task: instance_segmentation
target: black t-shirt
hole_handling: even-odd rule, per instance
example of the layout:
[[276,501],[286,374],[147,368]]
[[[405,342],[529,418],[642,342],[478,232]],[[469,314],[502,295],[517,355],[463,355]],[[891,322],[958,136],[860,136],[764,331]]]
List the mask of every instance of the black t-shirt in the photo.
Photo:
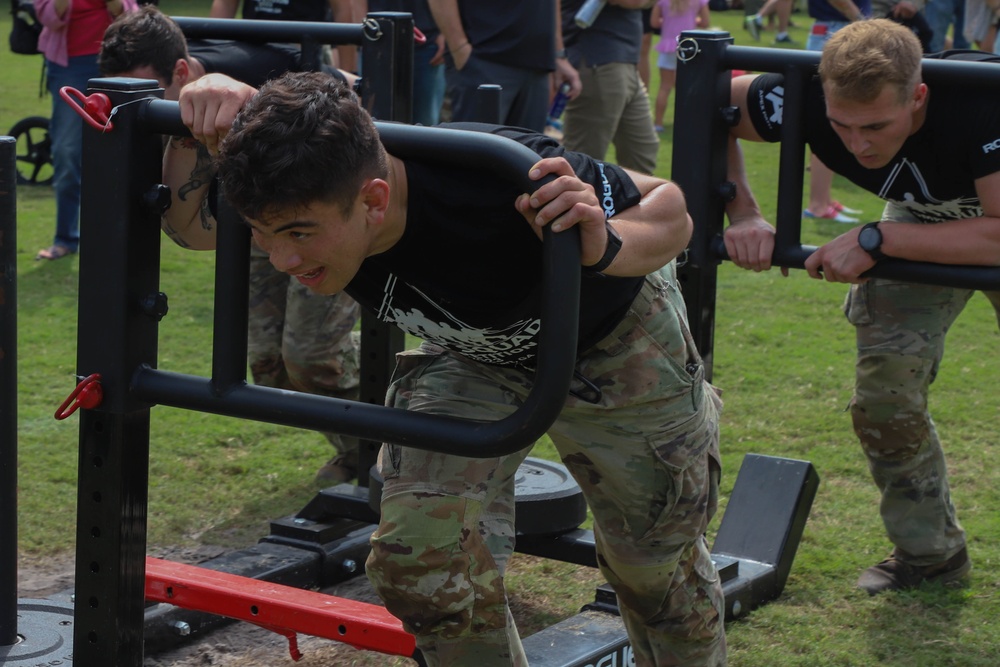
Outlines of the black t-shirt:
[[325,0],[244,0],[242,14],[243,19],[274,20],[303,21],[327,21],[330,17],[329,3]]
[[[554,4],[546,0],[517,0],[502,2],[483,0],[458,0],[459,13],[464,32],[474,48],[475,57],[521,69],[552,71],[555,67],[555,28],[556,14]],[[450,53],[446,53],[446,58],[451,59]]]
[[253,44],[224,40],[197,39],[188,41],[189,55],[201,62],[207,73],[221,73],[254,87],[260,87],[264,82],[290,71],[298,71],[300,66],[300,51],[296,46],[277,44]]
[[[406,228],[400,240],[388,252],[368,258],[345,291],[385,321],[394,323],[409,333],[488,364],[533,366],[539,329],[542,257],[542,245],[513,203],[522,190],[515,184],[503,185],[490,170],[441,164],[429,158],[405,161],[408,192]],[[609,192],[614,211],[623,210],[639,202],[641,196],[631,179],[619,167],[568,151],[546,136],[512,128],[469,123],[453,123],[444,127],[490,132],[513,139],[546,157],[564,154],[582,180],[592,184],[598,193]],[[644,279],[595,276],[582,273],[579,351],[586,349],[609,333],[624,315]]]
[[[189,55],[201,62],[207,73],[221,73],[257,88],[267,81],[288,72],[302,71],[301,50],[296,46],[288,44],[256,44],[224,40],[197,39],[188,41]],[[323,65],[321,70],[344,82],[345,76],[335,68]]]
[[[819,79],[814,77],[806,86],[804,114],[801,119],[804,139],[818,158],[832,170],[879,197],[909,210],[918,221],[930,223],[981,216],[982,210],[974,184],[975,179],[1000,171],[1000,91],[978,86],[936,85],[931,89],[924,124],[907,139],[895,157],[884,167],[873,169],[864,168],[847,150],[827,120],[824,96]],[[766,73],[754,80],[748,94],[747,107],[756,130],[766,141],[780,141],[783,116],[783,75]]]
[[584,66],[596,67],[610,63],[630,63],[635,64],[639,62],[643,20],[641,10],[608,5],[603,8],[590,28],[582,29],[575,23],[575,16],[583,4],[583,0],[564,0],[561,4],[563,40],[571,63],[577,68]]

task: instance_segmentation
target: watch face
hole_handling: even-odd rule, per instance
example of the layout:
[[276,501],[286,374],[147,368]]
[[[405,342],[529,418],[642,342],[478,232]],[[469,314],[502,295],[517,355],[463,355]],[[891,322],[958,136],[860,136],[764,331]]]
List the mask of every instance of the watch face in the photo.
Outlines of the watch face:
[[878,250],[882,241],[882,237],[881,233],[877,228],[871,227],[864,227],[860,233],[858,239],[859,246],[866,251]]

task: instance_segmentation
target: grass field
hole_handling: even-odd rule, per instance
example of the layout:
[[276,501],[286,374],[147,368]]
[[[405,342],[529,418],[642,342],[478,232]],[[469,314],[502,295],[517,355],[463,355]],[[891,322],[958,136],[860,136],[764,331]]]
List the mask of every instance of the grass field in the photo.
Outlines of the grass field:
[[[810,280],[803,272],[751,274],[725,264],[720,269],[714,381],[723,391],[726,405],[722,427],[726,495],[731,488],[743,456],[750,452],[810,460],[822,480],[788,585],[781,597],[728,626],[732,665],[739,667],[832,666],[995,667],[1000,643],[1000,578],[991,567],[1000,557],[1000,476],[998,472],[996,366],[987,359],[998,344],[996,321],[984,298],[976,297],[952,330],[944,365],[932,391],[932,410],[949,459],[953,497],[966,530],[975,567],[967,588],[929,586],[913,592],[870,598],[852,587],[859,572],[889,552],[877,512],[878,499],[845,412],[853,384],[853,333],[839,310],[846,288]],[[267,519],[295,512],[315,493],[314,472],[328,456],[328,447],[317,433],[160,407],[154,409],[150,468],[149,549],[178,545],[246,546],[267,533]],[[35,251],[51,242],[55,205],[49,188],[18,189],[18,284],[19,552],[29,560],[73,551],[78,418],[55,422],[53,412],[75,385],[78,257],[55,262],[34,262]],[[162,251],[162,289],[170,296],[170,313],[161,324],[159,368],[207,376],[210,365],[213,255],[181,250],[165,241]],[[592,592],[573,567],[544,564],[518,569],[510,587],[544,601],[525,630],[573,613]],[[28,115],[48,116],[51,100],[38,95],[41,58],[12,55],[4,49],[0,56],[0,133]],[[774,216],[777,147],[745,146],[750,176],[767,215]],[[834,196],[874,220],[881,209],[876,199],[837,178]],[[831,221],[804,221],[804,243],[820,244],[847,229]],[[753,44],[741,27],[742,12],[713,13],[713,25],[731,31],[739,44]],[[164,0],[160,7],[173,15],[205,15],[208,1]],[[661,147],[658,174],[669,177],[671,142],[667,134]],[[808,18],[796,13],[792,37],[803,45]],[[9,31],[9,14],[1,14],[0,31]]]

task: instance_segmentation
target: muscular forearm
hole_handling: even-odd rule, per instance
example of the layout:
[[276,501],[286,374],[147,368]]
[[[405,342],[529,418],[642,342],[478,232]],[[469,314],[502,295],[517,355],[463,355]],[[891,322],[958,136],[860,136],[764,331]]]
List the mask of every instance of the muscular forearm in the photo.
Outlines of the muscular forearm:
[[[640,203],[611,217],[609,221],[622,238],[622,247],[614,262],[602,273],[615,276],[642,276],[657,270],[678,256],[688,246],[693,227],[683,194],[676,184],[629,172],[631,176],[645,193]],[[648,180],[651,187],[647,187],[643,180]]]
[[162,230],[176,243],[182,247],[199,250],[210,250],[216,247],[216,222],[208,208],[208,197],[214,173],[211,156],[202,144],[189,137],[171,137],[163,157],[163,180],[170,188],[172,195],[171,205],[161,218]]
[[990,216],[957,220],[938,224],[924,224],[890,221],[879,223],[883,238],[882,250],[887,256],[907,260],[954,265],[1000,266],[1000,219]]

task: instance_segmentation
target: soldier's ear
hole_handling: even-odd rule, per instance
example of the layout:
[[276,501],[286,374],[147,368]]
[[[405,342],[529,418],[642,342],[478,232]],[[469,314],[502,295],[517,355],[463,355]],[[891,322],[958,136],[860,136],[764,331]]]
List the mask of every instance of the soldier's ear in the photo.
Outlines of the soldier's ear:
[[173,79],[179,89],[189,82],[191,74],[190,65],[186,59],[181,58],[176,61],[173,71]]
[[928,86],[922,82],[916,85],[914,90],[913,99],[915,106],[915,111],[921,108],[926,104],[928,91]]

